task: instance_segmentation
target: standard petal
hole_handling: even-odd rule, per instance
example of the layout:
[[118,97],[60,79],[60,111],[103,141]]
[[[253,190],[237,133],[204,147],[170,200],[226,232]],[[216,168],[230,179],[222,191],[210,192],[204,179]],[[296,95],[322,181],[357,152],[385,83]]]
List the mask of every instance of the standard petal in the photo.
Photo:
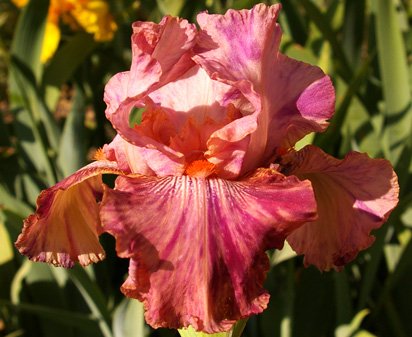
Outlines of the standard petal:
[[141,98],[149,92],[175,79],[194,65],[190,58],[190,51],[197,33],[195,26],[182,19],[166,17],[159,24],[143,22],[137,22],[133,24],[132,47],[133,57],[130,71],[116,74],[106,85],[104,99],[107,105],[106,116],[112,123],[116,130],[132,143],[135,136],[131,131],[128,124],[128,118],[131,110],[140,103]]
[[103,151],[106,158],[117,162],[118,166],[123,172],[130,173],[148,175],[168,176],[169,175],[181,175],[184,171],[184,161],[181,154],[179,157],[171,148],[169,153],[165,153],[161,151],[165,146],[156,147],[157,143],[153,147],[153,141],[147,137],[142,137],[142,141],[146,140],[149,142],[144,146],[138,146],[131,144],[118,135],[117,135],[110,144],[104,146]]
[[205,179],[186,176],[161,178],[153,177],[117,178],[116,189],[107,191],[102,202],[101,215],[103,229],[116,237],[117,252],[120,257],[131,258],[129,276],[121,289],[126,295],[144,301],[146,310],[146,321],[154,327],[180,328],[192,325],[195,329],[210,333],[227,330],[239,319],[260,312],[266,308],[269,296],[262,286],[268,266],[265,249],[282,247],[285,237],[304,222],[312,220],[316,217],[316,206],[310,183],[267,170],[243,181],[228,181],[220,179]]
[[280,26],[276,22],[280,5],[267,6],[262,3],[249,10],[236,11],[230,10],[224,15],[210,15],[203,12],[197,17],[201,30],[193,59],[205,69],[213,79],[217,79],[238,88],[242,93],[254,105],[256,122],[259,127],[252,135],[245,158],[243,172],[248,172],[255,162],[259,166],[268,164],[277,148],[291,147],[307,133],[323,131],[328,125],[327,120],[333,115],[335,94],[332,83],[328,77],[317,67],[293,60],[279,53],[278,49],[281,36]]
[[246,98],[250,101],[254,108],[253,124],[260,126],[250,137],[244,158],[242,173],[248,172],[255,167],[261,165],[268,137],[268,126],[269,122],[268,113],[262,111],[265,98],[262,89],[264,85],[264,78],[266,73],[271,71],[277,54],[281,36],[281,28],[276,22],[281,5],[267,6],[259,3],[250,10],[228,10],[225,15],[210,15],[205,12],[198,15],[197,20],[201,29],[195,50],[196,54],[193,59],[203,67],[213,78],[229,84],[239,89]]
[[77,262],[84,266],[104,259],[104,251],[99,243],[98,236],[100,230],[99,207],[96,201],[101,199],[103,191],[101,174],[122,174],[115,163],[108,161],[99,161],[88,165],[49,189],[43,191],[38,198],[36,213],[32,214],[25,220],[23,230],[16,242],[16,246],[21,253],[27,256],[32,260],[51,263],[56,266],[71,267]]
[[343,160],[336,159],[326,154],[318,148],[313,146],[308,146],[289,157],[288,173],[296,175],[302,179],[309,179],[312,183],[317,201],[319,218],[314,222],[308,223],[293,232],[287,239],[294,250],[299,254],[305,254],[305,265],[313,264],[322,270],[338,269],[355,258],[360,251],[369,247],[374,242],[374,237],[370,235],[371,231],[380,227],[397,204],[399,188],[396,175],[388,161],[381,159],[371,159],[365,154],[353,152],[348,154]]
[[[206,158],[216,166],[220,177],[227,178],[235,178],[240,174],[244,156],[249,145],[249,135],[257,129],[256,117],[250,114],[250,105],[248,100],[234,87],[211,79],[201,67],[195,66],[174,82],[168,84],[150,94],[153,101],[164,110],[165,118],[160,113],[156,114],[157,119],[161,119],[163,123],[156,123],[161,127],[153,134],[152,138],[157,139],[161,142],[160,138],[174,149],[185,155],[186,160]],[[142,122],[141,128],[146,127]]]
[[329,124],[328,121],[332,116],[334,112],[335,98],[335,93],[333,85],[329,77],[324,74],[320,68],[290,58],[281,54],[277,54],[277,59],[271,70],[267,72],[267,78],[265,78],[263,95],[265,96],[264,110],[268,115],[269,124],[268,125],[269,134],[265,153],[265,157],[268,158],[273,154],[273,149],[279,147],[288,148],[294,146],[295,143],[306,135],[312,132],[321,132],[325,130]]
[[211,15],[206,12],[201,13],[196,17],[201,29],[194,59],[212,74],[212,77],[233,82],[245,79],[257,84],[261,82],[261,78],[264,74],[262,70],[262,63],[270,62],[277,53],[281,36],[281,30],[276,21],[281,5],[267,6],[263,4],[258,4],[250,10],[228,10],[225,15]]

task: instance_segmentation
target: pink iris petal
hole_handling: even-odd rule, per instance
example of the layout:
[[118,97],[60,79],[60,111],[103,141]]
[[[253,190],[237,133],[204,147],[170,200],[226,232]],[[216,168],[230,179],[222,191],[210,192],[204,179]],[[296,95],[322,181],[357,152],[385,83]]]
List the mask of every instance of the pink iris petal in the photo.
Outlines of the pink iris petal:
[[97,161],[83,168],[54,186],[42,192],[37,201],[37,211],[25,220],[23,231],[18,238],[16,246],[22,254],[27,255],[31,260],[51,263],[57,266],[72,267],[76,261],[84,266],[103,259],[105,255],[97,237],[101,231],[99,213],[99,207],[96,200],[101,199],[103,191],[101,177],[102,173],[117,174],[121,173],[115,162],[105,161]]
[[103,150],[104,154],[107,159],[112,161],[116,161],[119,168],[123,171],[127,173],[135,173],[149,175],[154,175],[154,173],[143,159],[140,149],[134,145],[127,142],[120,135],[116,135],[112,142],[109,144],[104,145]]
[[273,59],[277,53],[281,36],[280,26],[276,22],[281,6],[277,4],[269,7],[263,4],[258,4],[251,10],[228,10],[225,15],[211,15],[206,12],[200,13],[197,18],[201,31],[196,49],[197,55],[195,60],[207,69],[214,77],[231,82],[235,82],[242,79],[246,79],[252,82],[257,91],[264,75],[262,71],[262,63],[273,63]]
[[[156,132],[151,134],[153,138],[184,154],[187,162],[193,160],[206,158],[215,165],[220,177],[229,178],[234,178],[238,176],[242,166],[243,158],[249,143],[249,135],[257,129],[256,119],[250,115],[250,104],[240,92],[233,87],[211,79],[201,67],[197,66],[192,68],[178,79],[151,93],[149,97],[165,111],[158,111],[154,117],[159,120]],[[148,128],[142,124],[139,129]],[[154,130],[154,122],[149,129]]]
[[128,122],[131,109],[139,103],[145,94],[175,79],[195,64],[190,58],[190,50],[194,44],[197,33],[195,26],[182,19],[166,17],[159,24],[140,22],[136,22],[133,26],[132,45],[133,57],[131,69],[132,70],[114,75],[106,86],[104,99],[107,105],[106,115],[118,132],[126,139],[133,143],[136,136],[129,127]]
[[374,242],[374,237],[370,235],[371,231],[380,227],[397,204],[399,188],[396,175],[388,161],[381,159],[371,159],[365,154],[353,152],[348,154],[343,160],[336,159],[326,154],[318,148],[313,146],[308,146],[293,155],[290,172],[302,179],[308,179],[312,182],[318,206],[319,219],[314,222],[306,224],[291,234],[287,239],[291,246],[297,253],[305,255],[305,265],[313,264],[322,270],[338,269],[355,258],[359,251],[367,248]]
[[198,14],[198,20],[201,30],[194,60],[215,78],[238,88],[254,105],[256,122],[259,128],[252,134],[245,160],[243,172],[247,172],[255,165],[267,165],[271,158],[276,147],[291,147],[306,134],[315,131],[323,131],[328,125],[327,121],[334,113],[334,91],[331,81],[319,68],[290,59],[278,52],[281,30],[276,21],[281,5],[266,6],[260,3],[251,10],[234,11],[230,10],[224,15],[211,15],[204,13]]
[[149,137],[145,137],[129,126],[129,116],[134,107],[143,107],[146,94],[167,83],[174,80],[195,65],[190,58],[191,54],[190,50],[194,44],[197,32],[195,27],[185,20],[169,17],[165,17],[160,24],[137,22],[133,25],[132,45],[133,59],[130,71],[117,74],[106,85],[104,99],[107,105],[106,115],[122,138],[132,145],[125,145],[125,151],[118,151],[118,155],[130,163],[138,157],[142,163],[131,165],[131,169],[143,174],[153,172],[161,176],[173,174],[182,174],[184,170],[184,161],[181,154]]
[[325,130],[329,124],[328,121],[334,113],[335,93],[331,79],[323,73],[320,68],[292,59],[279,53],[270,73],[266,79],[264,93],[268,95],[264,109],[265,113],[269,113],[269,135],[265,154],[266,158],[270,157],[272,149],[279,146],[287,148],[292,147],[299,140],[311,132],[321,132]]
[[116,236],[117,252],[120,257],[131,258],[129,277],[122,287],[124,293],[145,303],[147,322],[154,327],[180,328],[192,325],[195,329],[210,333],[229,329],[240,318],[259,313],[265,309],[269,296],[262,286],[268,266],[265,249],[282,247],[284,238],[303,223],[316,218],[316,207],[313,192],[309,181],[300,181],[294,177],[286,177],[270,170],[261,170],[258,174],[243,181],[230,181],[219,179],[205,179],[186,176],[161,178],[144,176],[132,178],[118,177],[115,190],[107,190],[102,203],[101,216],[103,229]]

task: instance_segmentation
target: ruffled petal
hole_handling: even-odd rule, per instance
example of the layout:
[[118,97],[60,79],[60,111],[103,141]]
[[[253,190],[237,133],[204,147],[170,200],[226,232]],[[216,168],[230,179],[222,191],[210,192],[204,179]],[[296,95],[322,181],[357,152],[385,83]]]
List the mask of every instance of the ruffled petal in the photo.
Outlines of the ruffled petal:
[[228,10],[225,15],[210,15],[205,12],[198,15],[197,20],[201,29],[197,45],[195,49],[196,55],[192,58],[209,73],[211,77],[229,84],[239,89],[246,98],[250,101],[254,108],[254,114],[249,118],[251,123],[259,127],[250,137],[244,158],[242,173],[248,172],[256,166],[260,166],[265,149],[268,136],[268,113],[261,113],[265,99],[262,90],[265,74],[270,71],[278,50],[282,31],[276,21],[281,5],[268,6],[259,3],[250,10]]
[[116,74],[106,85],[104,99],[107,105],[106,116],[112,123],[116,130],[132,143],[136,137],[128,125],[129,115],[132,108],[139,105],[142,97],[152,90],[174,80],[194,65],[190,58],[190,51],[197,33],[195,26],[182,19],[166,17],[159,24],[143,22],[137,22],[133,24],[132,47],[133,57],[130,71]]
[[288,172],[297,176],[302,179],[309,179],[312,183],[317,201],[319,218],[314,222],[306,224],[291,234],[287,239],[294,250],[299,254],[305,254],[305,265],[313,264],[322,270],[339,269],[357,256],[358,252],[369,247],[374,242],[374,237],[370,235],[371,231],[380,227],[386,220],[398,201],[399,188],[396,175],[388,161],[381,159],[371,159],[365,154],[353,152],[348,154],[343,160],[336,159],[326,154],[318,148],[313,146],[308,146],[288,158]]
[[[132,150],[133,154],[143,159],[143,163],[136,169],[148,168],[161,176],[173,174],[181,174],[184,170],[184,162],[183,155],[149,137],[143,135],[129,125],[130,112],[137,107],[143,107],[147,99],[147,94],[175,79],[195,65],[190,58],[190,51],[197,33],[195,26],[179,18],[165,17],[160,24],[137,22],[133,24],[132,46],[133,56],[131,71],[116,74],[106,85],[104,99],[107,105],[106,115],[120,136],[129,143],[137,147]],[[129,145],[128,150],[132,149]]]
[[301,182],[294,177],[286,177],[274,171],[264,170],[243,181],[228,181],[220,179],[205,179],[186,176],[158,178],[141,176],[133,178],[119,177],[116,182],[116,188],[106,192],[102,203],[101,216],[103,229],[116,237],[117,252],[120,257],[131,258],[128,278],[122,287],[122,291],[128,296],[144,302],[146,310],[146,321],[154,327],[182,328],[192,325],[195,329],[210,333],[227,330],[239,319],[258,313],[266,308],[269,296],[262,286],[269,265],[265,249],[282,247],[285,237],[304,222],[313,220],[316,216],[316,207],[312,188],[308,181]]
[[225,117],[226,109],[225,105],[236,102],[239,98],[235,99],[233,92],[234,88],[231,86],[211,79],[203,69],[196,65],[190,69],[180,77],[155,91],[149,94],[154,103],[168,110],[169,116],[175,124],[175,127],[180,128],[186,121],[189,116],[193,117],[197,124],[202,124],[208,118],[218,121],[222,121]]
[[[256,117],[250,115],[249,101],[236,88],[211,79],[201,67],[197,66],[192,68],[176,81],[168,84],[150,94],[153,101],[164,110],[166,117],[162,117],[160,113],[157,113],[157,119],[162,119],[161,128],[151,137],[157,139],[164,138],[163,143],[169,144],[169,138],[171,147],[185,155],[186,160],[205,158],[214,164],[221,178],[234,178],[239,175],[242,167],[243,159],[249,144],[249,135],[257,129]],[[145,127],[142,122],[141,128]]]
[[144,146],[138,146],[131,144],[118,135],[117,135],[110,144],[104,146],[103,150],[106,158],[117,162],[119,169],[127,173],[164,176],[173,175],[179,175],[183,174],[185,166],[183,156],[170,149],[169,153],[162,152],[163,148],[167,148],[164,146],[155,147],[159,144],[153,142],[149,137],[142,137],[142,140],[146,140],[149,142]]
[[267,6],[259,3],[250,10],[229,10],[223,15],[209,14],[205,12],[198,14],[197,19],[201,30],[195,51],[197,55],[193,58],[212,74],[212,78],[216,78],[227,81],[234,82],[244,79],[249,80],[257,86],[262,80],[263,73],[262,69],[264,63],[269,63],[277,53],[281,36],[280,26],[276,22],[281,6],[277,4],[272,6]]
[[205,69],[213,79],[217,79],[238,88],[253,105],[255,109],[255,116],[258,129],[252,134],[245,158],[243,172],[248,172],[254,165],[268,165],[277,147],[291,147],[305,135],[311,132],[323,131],[328,125],[327,121],[334,113],[334,90],[330,79],[317,67],[293,60],[279,53],[278,49],[281,36],[280,26],[276,22],[281,5],[266,6],[262,3],[249,10],[234,11],[230,10],[224,15],[211,15],[204,13],[198,14],[198,20],[201,30],[193,59]]
[[48,262],[56,266],[71,267],[77,262],[84,266],[103,259],[105,255],[98,239],[98,235],[101,229],[100,225],[98,200],[101,200],[103,191],[101,174],[119,174],[123,173],[117,168],[116,163],[108,161],[98,161],[86,166],[54,186],[42,192],[37,201],[37,211],[25,220],[23,230],[16,242],[16,246],[20,252],[34,261]]
[[321,132],[325,130],[329,124],[328,121],[332,116],[334,112],[335,98],[335,93],[333,85],[329,77],[324,74],[320,68],[290,58],[279,53],[277,59],[271,71],[268,71],[268,76],[265,81],[264,94],[266,98],[266,104],[264,108],[267,112],[269,116],[269,134],[265,156],[266,158],[270,157],[276,147],[290,148],[299,140],[311,132]]

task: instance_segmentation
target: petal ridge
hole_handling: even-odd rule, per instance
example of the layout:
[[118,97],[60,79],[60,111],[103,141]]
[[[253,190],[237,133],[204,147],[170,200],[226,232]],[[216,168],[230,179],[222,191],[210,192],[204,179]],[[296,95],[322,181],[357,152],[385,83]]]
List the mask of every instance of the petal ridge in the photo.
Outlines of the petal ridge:
[[210,333],[229,330],[238,319],[263,311],[267,304],[269,296],[262,286],[268,267],[266,249],[282,246],[284,238],[293,230],[316,216],[316,207],[310,182],[301,182],[296,178],[268,172],[252,176],[242,181],[229,181],[217,178],[204,179],[186,176],[157,178],[140,176],[133,178],[119,177],[116,182],[116,188],[105,193],[102,203],[101,216],[103,229],[116,237],[116,250],[120,257],[131,258],[128,277],[121,289],[126,295],[144,301],[147,322],[154,327],[180,328],[192,325],[195,329]]

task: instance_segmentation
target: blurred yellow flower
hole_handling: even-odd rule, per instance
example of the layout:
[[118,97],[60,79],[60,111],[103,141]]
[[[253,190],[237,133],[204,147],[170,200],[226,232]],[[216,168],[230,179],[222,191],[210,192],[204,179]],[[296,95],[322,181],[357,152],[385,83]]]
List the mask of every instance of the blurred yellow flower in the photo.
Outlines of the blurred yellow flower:
[[[43,63],[47,62],[54,54],[59,44],[61,34],[59,27],[59,20],[60,18],[74,30],[83,29],[88,33],[93,34],[95,41],[107,41],[112,39],[115,31],[117,30],[117,26],[112,16],[109,11],[109,6],[105,0],[51,0],[47,19],[44,43],[42,48],[41,59]],[[28,2],[28,0],[12,0],[17,7],[24,7]]]

